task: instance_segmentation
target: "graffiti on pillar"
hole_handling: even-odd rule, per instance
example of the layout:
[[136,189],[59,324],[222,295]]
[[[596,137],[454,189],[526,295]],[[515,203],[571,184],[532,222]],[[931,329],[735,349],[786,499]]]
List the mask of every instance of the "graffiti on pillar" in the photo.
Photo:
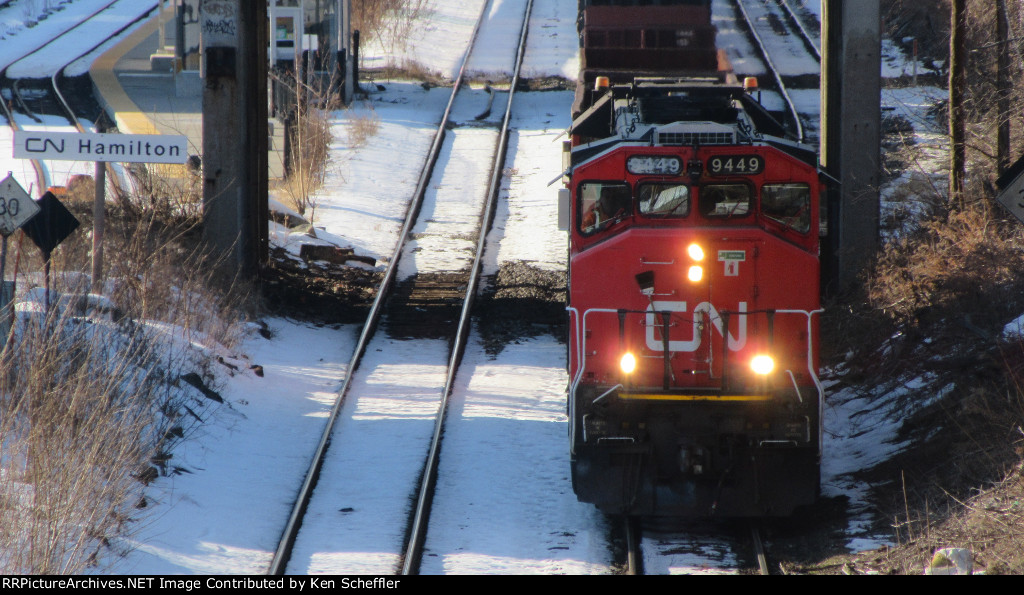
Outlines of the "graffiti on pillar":
[[238,19],[238,0],[204,0],[201,5],[201,17],[203,42],[206,47],[237,47]]

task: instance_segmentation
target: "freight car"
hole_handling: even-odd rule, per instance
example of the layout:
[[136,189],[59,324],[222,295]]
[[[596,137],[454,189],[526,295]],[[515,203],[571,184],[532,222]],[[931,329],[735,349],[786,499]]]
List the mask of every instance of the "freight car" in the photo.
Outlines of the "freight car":
[[565,145],[563,182],[559,197],[560,222],[569,233],[569,278],[568,403],[572,484],[579,499],[614,514],[701,517],[784,516],[816,500],[819,489],[823,390],[818,377],[819,251],[819,194],[822,186],[814,149],[800,144],[758,103],[751,80],[739,85],[715,44],[709,1],[592,1],[580,2],[581,67],[570,140]]

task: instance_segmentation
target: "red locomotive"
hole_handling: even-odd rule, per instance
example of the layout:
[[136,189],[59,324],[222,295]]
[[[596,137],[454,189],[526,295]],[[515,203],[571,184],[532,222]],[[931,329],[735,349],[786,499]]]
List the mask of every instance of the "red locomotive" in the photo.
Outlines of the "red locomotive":
[[572,481],[578,498],[610,513],[683,516],[782,516],[817,499],[819,483],[823,391],[818,379],[819,247],[819,173],[814,149],[794,142],[749,92],[735,81],[714,46],[709,2],[663,0],[660,5],[632,2],[581,2],[584,65],[566,157],[566,188],[560,192],[560,215],[569,232],[569,394]]

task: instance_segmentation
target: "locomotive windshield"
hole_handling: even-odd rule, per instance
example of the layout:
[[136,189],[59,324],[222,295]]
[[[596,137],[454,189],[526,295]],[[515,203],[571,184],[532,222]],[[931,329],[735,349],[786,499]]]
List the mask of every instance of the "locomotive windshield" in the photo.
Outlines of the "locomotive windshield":
[[690,195],[688,185],[676,183],[648,183],[640,185],[638,190],[639,208],[641,214],[649,216],[674,217],[684,217],[689,214],[690,206]]
[[701,186],[699,199],[700,211],[703,216],[711,218],[724,218],[747,215],[751,210],[751,198],[752,192],[749,185],[741,183],[727,183],[723,184],[710,184]]

